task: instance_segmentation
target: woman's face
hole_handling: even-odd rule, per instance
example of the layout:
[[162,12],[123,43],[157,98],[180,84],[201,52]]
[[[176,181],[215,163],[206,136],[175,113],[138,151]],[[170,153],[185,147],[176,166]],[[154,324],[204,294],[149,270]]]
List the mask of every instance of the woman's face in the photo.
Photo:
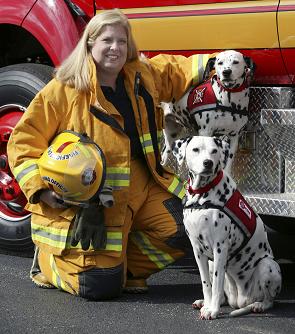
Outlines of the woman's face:
[[127,59],[127,35],[125,30],[123,26],[119,24],[113,25],[107,25],[103,27],[101,33],[95,41],[91,51],[94,60],[96,64],[97,70],[100,75],[117,75],[121,70]]

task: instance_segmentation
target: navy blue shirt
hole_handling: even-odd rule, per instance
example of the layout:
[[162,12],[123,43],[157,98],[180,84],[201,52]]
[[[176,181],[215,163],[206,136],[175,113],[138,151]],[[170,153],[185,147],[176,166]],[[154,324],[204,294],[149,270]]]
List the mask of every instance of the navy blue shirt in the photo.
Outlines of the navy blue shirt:
[[107,100],[113,104],[116,109],[117,109],[124,119],[124,131],[128,136],[130,140],[131,150],[131,158],[144,158],[144,156],[137,129],[135,120],[134,113],[131,102],[127,93],[124,83],[124,77],[120,74],[116,81],[116,90],[114,91],[111,87],[105,86],[101,86],[102,91]]

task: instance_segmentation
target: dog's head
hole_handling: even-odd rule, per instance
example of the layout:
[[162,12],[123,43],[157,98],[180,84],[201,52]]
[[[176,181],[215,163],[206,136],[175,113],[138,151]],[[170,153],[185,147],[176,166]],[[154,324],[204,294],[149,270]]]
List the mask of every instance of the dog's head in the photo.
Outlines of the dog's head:
[[245,80],[251,80],[253,76],[255,69],[255,65],[251,59],[251,58],[245,56],[241,53],[237,51],[233,50],[227,50],[221,52],[217,54],[215,58],[211,58],[209,59],[205,73],[211,72],[214,70],[221,84],[226,88],[236,88],[242,85]]
[[182,165],[185,160],[189,170],[198,175],[207,176],[215,175],[219,170],[224,168],[228,155],[228,151],[229,147],[227,142],[215,137],[195,136],[191,137],[188,137],[184,139],[180,139],[175,141],[173,147],[173,153],[177,159],[179,165]]

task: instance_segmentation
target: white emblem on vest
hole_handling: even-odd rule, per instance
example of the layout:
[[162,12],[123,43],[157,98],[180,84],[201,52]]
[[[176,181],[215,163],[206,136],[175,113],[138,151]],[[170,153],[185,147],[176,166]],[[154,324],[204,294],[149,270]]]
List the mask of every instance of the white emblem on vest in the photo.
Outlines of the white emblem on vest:
[[204,89],[196,90],[194,95],[193,104],[199,103],[204,101],[203,100],[204,93],[206,89],[206,87],[202,88]]
[[239,200],[239,208],[246,214],[249,219],[251,219],[251,211],[247,206],[244,201],[243,202],[240,198]]

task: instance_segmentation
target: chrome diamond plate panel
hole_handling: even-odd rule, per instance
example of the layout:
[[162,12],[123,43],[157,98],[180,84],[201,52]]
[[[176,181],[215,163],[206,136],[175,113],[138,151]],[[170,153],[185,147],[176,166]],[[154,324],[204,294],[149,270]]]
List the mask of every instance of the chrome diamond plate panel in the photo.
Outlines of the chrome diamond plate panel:
[[267,134],[271,139],[278,151],[286,158],[290,160],[295,160],[295,144],[294,140],[295,136],[295,109],[261,109],[261,123]]
[[281,216],[295,217],[295,194],[257,194],[253,196],[249,195],[245,197],[249,203],[257,213],[268,215]]

